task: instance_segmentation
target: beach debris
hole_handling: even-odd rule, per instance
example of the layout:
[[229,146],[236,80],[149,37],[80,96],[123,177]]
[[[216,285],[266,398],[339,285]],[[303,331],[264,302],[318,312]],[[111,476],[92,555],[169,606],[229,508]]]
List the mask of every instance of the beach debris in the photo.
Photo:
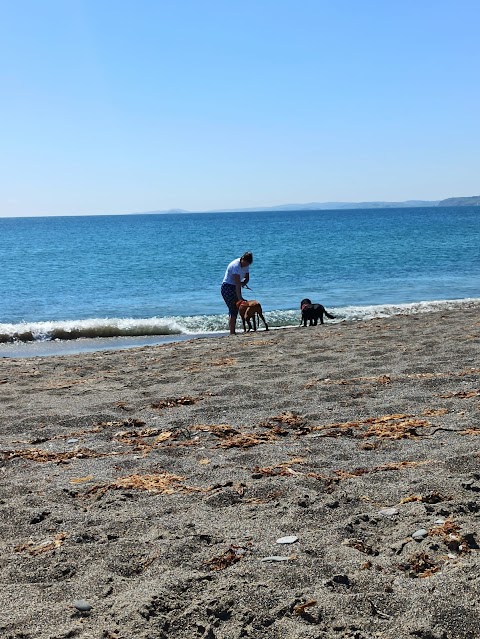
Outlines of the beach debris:
[[276,555],[272,556],[268,556],[261,559],[259,560],[262,562],[282,562],[291,560],[297,558],[294,556],[279,556]]
[[430,504],[434,504],[442,502],[451,500],[453,498],[450,496],[446,496],[436,491],[435,491],[426,495],[411,495],[401,499],[400,503],[420,502]]
[[77,611],[81,613],[86,613],[90,612],[93,608],[93,606],[83,599],[77,599],[79,600],[75,600],[73,604]]
[[284,491],[279,490],[277,491],[273,491],[267,494],[263,497],[253,497],[243,500],[243,503],[255,505],[264,504],[277,499],[284,494]]
[[226,439],[217,445],[217,447],[226,448],[231,448],[235,447],[240,448],[249,448],[263,443],[267,443],[276,440],[277,438],[273,432],[262,434],[246,433],[235,435]]
[[293,609],[293,614],[300,616],[306,620],[313,623],[318,623],[318,618],[314,617],[307,609],[317,604],[317,600],[309,600],[305,602],[295,605]]
[[434,536],[439,536],[447,548],[451,551],[460,554],[468,553],[473,548],[478,547],[474,539],[473,535],[462,535],[460,526],[450,519],[447,519],[444,523],[434,527],[429,530],[429,535]]
[[219,571],[225,569],[241,560],[245,555],[248,549],[246,546],[230,545],[222,554],[211,559],[204,563],[209,566],[210,570]]
[[[164,431],[160,428],[143,428],[124,431],[119,431],[114,434],[114,439],[124,444],[133,446],[134,450],[143,452],[145,456],[154,449],[159,444],[175,437],[175,434],[171,431]],[[144,438],[156,437],[153,442],[147,442]]]
[[439,397],[444,398],[451,398],[455,397],[463,399],[475,397],[480,396],[480,390],[473,390],[471,391],[461,391],[453,392],[441,395],[439,395]]
[[226,424],[211,424],[213,425],[205,424],[200,424],[193,427],[194,430],[204,432],[210,432],[215,436],[220,438],[224,438],[239,434],[239,431],[230,425]]
[[399,568],[407,572],[410,577],[414,578],[418,577],[422,578],[426,578],[431,576],[439,570],[439,566],[435,562],[426,552],[419,552],[410,556],[405,563],[399,564]]
[[[278,415],[270,417],[259,424],[260,427],[272,429],[278,428],[279,425],[293,429],[301,434],[306,434],[312,429],[308,426],[305,418],[297,414],[290,411],[286,411]],[[283,431],[278,431],[279,435]]]
[[73,484],[79,484],[91,481],[94,477],[93,475],[89,475],[84,477],[74,478],[70,479],[70,483]]
[[169,398],[157,401],[151,404],[151,407],[157,409],[171,408],[183,405],[192,405],[203,399],[200,397],[183,396],[178,398]]
[[290,476],[303,474],[299,472],[292,469],[291,466],[295,464],[302,464],[306,463],[306,458],[302,457],[296,457],[291,460],[284,462],[279,463],[272,466],[260,467],[256,466],[252,471],[254,476]]
[[468,428],[458,432],[461,435],[470,435],[475,436],[480,435],[480,427],[473,426],[473,427]]
[[207,492],[209,489],[200,488],[186,485],[181,483],[186,477],[179,476],[166,472],[161,472],[157,474],[140,475],[136,474],[124,477],[108,484],[94,486],[88,490],[88,494],[98,493],[102,494],[109,490],[140,490],[169,495],[178,492],[184,493]]
[[52,462],[59,463],[66,463],[72,459],[95,458],[101,458],[124,454],[120,452],[100,453],[87,448],[82,448],[71,451],[63,452],[51,452],[38,449],[31,449],[13,450],[9,451],[3,450],[0,453],[4,460],[10,460],[16,458],[21,458],[42,463]]
[[363,553],[370,555],[378,555],[378,551],[376,551],[369,545],[364,542],[360,539],[347,539],[342,542],[342,545],[353,548]]
[[248,433],[242,433],[228,424],[215,424],[211,425],[205,424],[200,424],[193,427],[195,431],[209,432],[223,441],[215,447],[230,448],[236,447],[241,448],[246,448],[271,441],[276,439],[275,433],[271,432],[262,434]]
[[31,541],[15,546],[14,551],[17,552],[27,551],[30,555],[34,556],[59,548],[64,542],[67,537],[67,532],[61,532],[56,534],[53,539],[48,539],[36,545],[35,542]]
[[399,513],[398,509],[394,507],[388,507],[390,508],[385,508],[380,510],[379,513],[381,515],[387,517],[398,515]]
[[425,539],[428,535],[428,531],[425,529],[419,529],[412,534],[412,538],[416,541],[421,541]]
[[431,426],[427,420],[415,418],[415,415],[403,414],[391,414],[378,417],[371,417],[364,420],[313,426],[310,430],[321,431],[324,433],[313,437],[328,437],[353,436],[355,431],[367,425],[367,430],[363,432],[359,433],[359,437],[366,438],[375,436],[379,438],[401,439],[418,437],[417,428]]
[[294,543],[298,541],[298,537],[294,535],[289,535],[291,536],[285,536],[278,539],[276,541],[277,544],[290,544]]
[[372,614],[381,618],[385,619],[389,619],[393,616],[381,611],[370,598],[367,598],[372,610]]
[[449,412],[447,408],[442,408],[438,409],[425,409],[422,413],[423,416],[442,416],[448,413]]

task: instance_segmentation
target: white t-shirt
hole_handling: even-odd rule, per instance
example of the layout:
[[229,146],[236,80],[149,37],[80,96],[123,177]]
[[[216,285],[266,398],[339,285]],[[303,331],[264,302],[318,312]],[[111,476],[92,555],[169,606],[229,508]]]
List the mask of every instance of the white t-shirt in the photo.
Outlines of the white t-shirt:
[[249,274],[249,264],[245,267],[241,267],[240,262],[240,258],[237,258],[230,263],[227,268],[224,277],[223,282],[228,284],[235,285],[235,281],[233,275],[237,274],[240,275],[240,282],[242,282],[248,272]]

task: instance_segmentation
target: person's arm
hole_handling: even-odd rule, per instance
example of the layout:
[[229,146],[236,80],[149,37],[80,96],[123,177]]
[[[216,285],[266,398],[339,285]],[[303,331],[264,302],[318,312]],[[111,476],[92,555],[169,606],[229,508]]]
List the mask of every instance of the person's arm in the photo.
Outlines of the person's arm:
[[242,282],[241,281],[241,286],[243,287],[248,285],[249,279],[249,273],[247,272]]
[[241,290],[242,284],[239,274],[233,274],[233,278],[235,283],[237,297],[239,301],[243,299]]

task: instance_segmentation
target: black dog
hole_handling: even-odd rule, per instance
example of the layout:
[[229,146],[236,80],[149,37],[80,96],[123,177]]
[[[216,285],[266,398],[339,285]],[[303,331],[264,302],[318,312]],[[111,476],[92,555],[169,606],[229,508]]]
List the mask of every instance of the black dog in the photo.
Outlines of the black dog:
[[306,327],[309,320],[309,326],[317,326],[318,319],[322,325],[324,322],[323,317],[325,316],[330,319],[334,319],[335,317],[327,312],[323,305],[319,304],[312,304],[311,299],[306,298],[301,301],[300,306],[302,315],[300,325],[303,323],[303,326]]

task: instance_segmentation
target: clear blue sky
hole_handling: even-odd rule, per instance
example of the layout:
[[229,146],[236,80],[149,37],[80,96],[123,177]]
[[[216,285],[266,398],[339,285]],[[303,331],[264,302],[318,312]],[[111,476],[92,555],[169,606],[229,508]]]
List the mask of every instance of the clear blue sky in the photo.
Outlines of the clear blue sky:
[[262,206],[302,202],[432,199],[480,194],[480,1],[473,0],[0,0],[0,216],[123,213],[179,208],[198,210]]

